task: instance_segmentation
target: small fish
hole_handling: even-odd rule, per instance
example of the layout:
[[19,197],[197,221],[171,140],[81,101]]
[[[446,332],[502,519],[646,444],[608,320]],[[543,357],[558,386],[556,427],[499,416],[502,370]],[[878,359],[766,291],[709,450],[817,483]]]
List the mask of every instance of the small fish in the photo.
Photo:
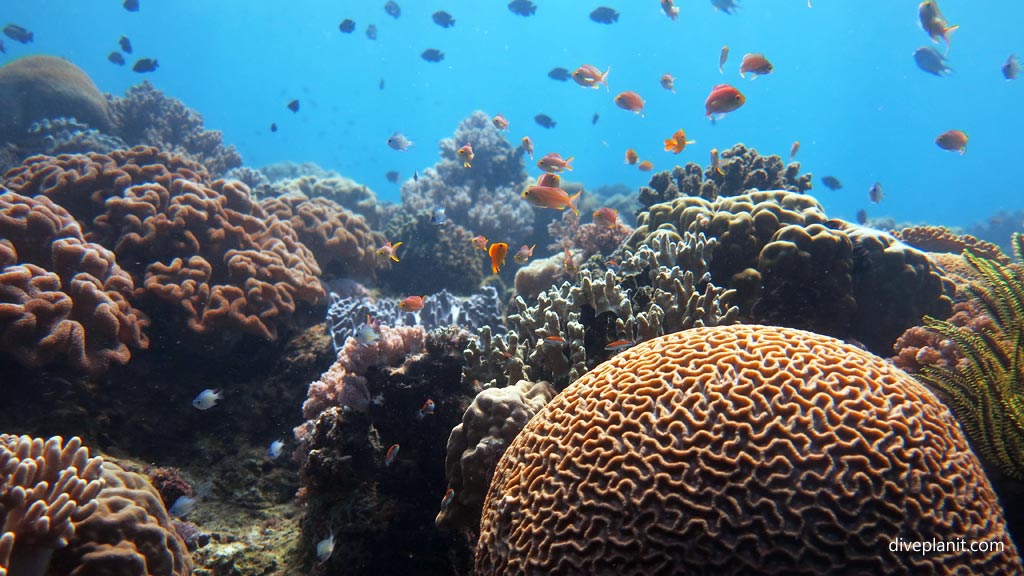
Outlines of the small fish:
[[435,226],[441,226],[447,224],[448,220],[443,206],[437,206],[432,210],[431,216],[430,223]]
[[216,405],[218,400],[222,400],[223,396],[220,390],[205,389],[194,398],[192,402],[193,407],[199,410],[207,410]]
[[294,99],[287,104],[287,108],[294,113],[298,112],[300,108],[300,103],[298,99]]
[[614,100],[617,106],[621,108],[638,114],[642,117],[644,117],[644,101],[638,93],[630,91],[625,91],[618,94]]
[[422,406],[417,412],[417,419],[422,420],[426,416],[435,414],[436,404],[432,399],[428,398]]
[[596,23],[611,24],[617,21],[619,17],[619,13],[608,7],[602,6],[597,8],[590,13],[590,19]]
[[139,73],[146,73],[155,71],[158,67],[158,61],[155,59],[143,58],[136,61],[133,66],[133,71]]
[[592,117],[592,125],[596,125],[600,117],[598,113],[594,113]]
[[604,350],[609,351],[620,351],[628,348],[634,345],[634,342],[627,340],[617,340],[607,344],[604,348]]
[[687,140],[685,132],[683,129],[679,129],[673,134],[671,138],[664,140],[664,150],[677,154],[684,150],[688,144],[693,144],[697,141],[691,140]]
[[716,10],[716,11],[720,10],[727,14],[732,14],[738,7],[734,0],[711,0],[712,4]]
[[567,274],[573,276],[577,273],[579,269],[568,247],[564,247],[563,268]]
[[588,64],[583,64],[572,73],[572,77],[577,84],[584,87],[596,89],[603,84],[608,89],[607,77],[610,72],[610,67],[603,73],[597,68]]
[[872,203],[876,204],[880,202],[885,196],[882,186],[878,181],[870,187],[869,192],[869,199]]
[[443,52],[437,49],[430,48],[421,52],[421,57],[426,61],[435,63],[443,61],[445,56]]
[[592,216],[594,223],[606,228],[615,228],[618,222],[618,210],[610,207],[603,207],[593,212]]
[[377,40],[378,35],[377,29],[375,25],[371,24],[366,29],[365,33],[367,38],[371,40]]
[[706,117],[714,121],[723,117],[728,113],[734,111],[740,107],[745,103],[745,97],[735,88],[727,84],[721,84],[714,87],[707,98],[705,103]]
[[356,24],[354,20],[346,18],[340,22],[338,27],[340,32],[347,34],[351,34],[356,28]]
[[740,68],[740,76],[745,78],[745,73],[752,73],[752,79],[756,79],[760,75],[766,75],[772,73],[773,69],[773,65],[767,60],[763,54],[755,53],[748,53],[743,56]]
[[487,252],[488,239],[482,235],[477,235],[469,241],[475,248],[485,252]]
[[107,58],[110,62],[119,66],[123,66],[125,64],[125,60],[123,56],[120,52],[116,51],[112,51]]
[[418,171],[414,171],[413,178],[414,182],[418,182],[419,178],[418,175]]
[[968,137],[965,132],[958,130],[948,130],[937,137],[935,141],[938,146],[944,150],[953,151],[957,151],[962,155],[966,152],[966,148],[968,141]]
[[278,131],[278,128],[276,124],[272,122],[270,125],[270,131],[273,133]]
[[445,11],[441,10],[434,13],[432,17],[433,22],[440,26],[444,28],[449,28],[455,25],[455,20],[452,15]]
[[532,161],[534,157],[534,147],[532,141],[529,136],[524,136],[522,139],[522,145],[525,152],[529,154]]
[[719,150],[716,148],[712,148],[710,152],[710,167],[712,171],[720,175],[724,175],[724,171],[720,168],[720,159]]
[[861,209],[856,212],[856,220],[858,224],[863,225],[867,225],[868,218],[866,210]]
[[571,73],[565,68],[560,67],[556,67],[548,72],[548,77],[554,80],[561,81],[567,81],[571,77]]
[[653,170],[654,166],[652,162],[647,160],[645,160],[640,162],[637,166],[640,171],[644,172],[648,172]]
[[534,117],[535,122],[546,129],[550,129],[556,127],[556,122],[552,118],[545,114],[539,114]]
[[536,245],[536,244],[529,246],[523,245],[517,252],[514,256],[513,259],[514,262],[521,265],[527,263],[531,257],[532,258],[534,249]]
[[456,493],[453,488],[448,488],[445,493],[441,501],[441,509],[443,510],[447,508],[451,503],[454,499]]
[[[563,337],[555,335],[544,337],[542,342],[542,346],[546,346],[556,348],[560,348],[565,347],[566,341]],[[566,252],[568,255],[568,248]]]
[[400,447],[397,443],[390,446],[386,452],[384,462],[385,466],[388,467],[394,462],[398,455]]
[[789,157],[789,160],[792,162],[794,159],[800,148],[800,142],[795,140],[791,146]]
[[324,563],[332,556],[335,545],[335,537],[332,529],[329,535],[317,543],[316,548],[316,552],[317,558],[320,563]]
[[120,47],[123,52],[131,54],[133,49],[130,39],[126,36],[122,35],[118,42]]
[[535,13],[537,7],[529,0],[514,0],[508,4],[508,9],[514,13],[521,16],[527,17]]
[[937,43],[940,38],[944,41],[947,47],[947,53],[949,48],[949,34],[958,29],[958,25],[949,26],[948,22],[939,9],[936,1],[932,0],[925,0],[919,4],[919,15],[921,26],[933,41]]
[[498,274],[502,266],[505,265],[508,248],[507,243],[493,243],[488,249],[488,254],[490,258],[492,273],[494,274]]
[[1018,57],[1014,54],[1011,54],[1001,68],[1002,74],[1006,80],[1016,80],[1021,69]]
[[406,151],[415,144],[414,142],[405,137],[401,132],[395,131],[392,136],[387,139],[387,145],[391,148],[397,151]]
[[472,168],[472,162],[475,157],[471,144],[467,143],[456,151],[456,156],[462,161],[465,168]]
[[666,15],[673,21],[677,20],[679,11],[679,8],[675,6],[673,0],[661,0],[661,6]]
[[721,49],[720,54],[719,63],[719,67],[720,75],[724,73],[723,69],[729,55],[729,45],[724,45]]
[[502,114],[498,113],[492,118],[492,122],[496,129],[500,131],[507,130],[509,126],[509,122],[507,120]]
[[571,164],[574,158],[573,155],[564,160],[558,153],[553,152],[544,156],[537,162],[537,166],[542,170],[549,173],[560,173],[567,170],[573,171]]
[[398,304],[398,308],[404,312],[416,312],[422,309],[425,303],[427,296],[425,295],[421,296],[413,295],[405,298]]
[[822,183],[828,188],[833,191],[841,189],[843,187],[840,181],[836,178],[832,176],[826,176],[822,178]]
[[551,180],[543,176],[553,176],[557,180],[557,174],[545,174],[538,179],[537,184],[530,186],[523,192],[522,197],[533,206],[541,208],[550,208],[558,210],[570,208],[577,217],[579,213],[576,203],[583,190],[571,196],[563,189],[556,185],[552,187]]
[[397,183],[399,178],[399,173],[393,170],[392,171],[388,171],[385,175],[388,182],[393,183]]
[[399,242],[392,244],[392,242],[387,242],[378,248],[375,252],[377,256],[397,262],[401,261],[397,256],[397,251],[402,242]]
[[128,11],[132,12],[136,12],[139,10],[140,6],[139,0],[124,0],[123,7]]
[[34,33],[16,24],[8,24],[3,30],[4,35],[5,35],[11,39],[23,44],[31,43],[34,39]]
[[373,344],[380,339],[380,335],[373,325],[369,323],[361,325],[359,329],[356,332],[354,336],[358,343],[363,346],[368,346]]
[[633,148],[629,148],[625,153],[625,162],[630,165],[636,165],[639,159],[637,152]]
[[168,515],[180,518],[184,518],[194,510],[196,506],[197,499],[184,495],[178,497],[167,511]]
[[267,452],[267,457],[272,460],[277,459],[281,454],[284,446],[284,442],[280,440],[275,440],[270,443]]
[[953,71],[947,64],[947,59],[935,49],[931,47],[921,47],[914,51],[913,55],[916,65],[922,70],[937,76],[941,77]]
[[675,78],[669,73],[666,73],[661,76],[660,81],[660,85],[665,89],[675,93],[674,82]]
[[393,0],[389,0],[384,7],[385,12],[389,15],[396,19],[400,17],[401,13],[401,9],[399,5],[395,2]]

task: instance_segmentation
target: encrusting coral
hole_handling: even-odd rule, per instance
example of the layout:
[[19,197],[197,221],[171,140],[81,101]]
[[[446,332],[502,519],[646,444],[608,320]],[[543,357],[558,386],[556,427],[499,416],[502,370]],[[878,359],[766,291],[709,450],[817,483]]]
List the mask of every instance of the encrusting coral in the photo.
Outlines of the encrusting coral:
[[[1019,574],[1022,568],[995,493],[951,413],[922,384],[872,354],[829,337],[794,329],[751,325],[733,325],[674,332],[622,352],[569,386],[542,409],[517,436],[499,462],[485,501],[475,567],[478,574],[566,573],[599,575],[694,574]],[[900,541],[947,544],[925,555],[891,546]],[[949,546],[950,541],[987,542],[985,552]]]

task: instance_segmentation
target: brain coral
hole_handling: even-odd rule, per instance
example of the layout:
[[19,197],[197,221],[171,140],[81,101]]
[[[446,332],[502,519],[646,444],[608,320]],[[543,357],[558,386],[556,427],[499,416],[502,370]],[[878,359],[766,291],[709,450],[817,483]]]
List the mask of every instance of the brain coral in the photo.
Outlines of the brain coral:
[[[1020,574],[1021,566],[993,490],[949,410],[913,378],[868,353],[834,339],[794,329],[744,325],[689,330],[663,336],[619,354],[571,385],[530,421],[499,462],[486,499],[476,559],[477,575],[519,574]],[[899,550],[899,543],[931,540],[993,542],[992,551],[936,550],[929,554]]]
[[111,128],[111,118],[106,100],[86,73],[66,60],[51,56],[38,55],[24,57],[0,67],[0,101],[3,105],[0,109],[0,135],[6,136],[2,140],[14,139],[29,128],[33,122],[47,118],[64,117],[74,117],[94,128],[103,130]]

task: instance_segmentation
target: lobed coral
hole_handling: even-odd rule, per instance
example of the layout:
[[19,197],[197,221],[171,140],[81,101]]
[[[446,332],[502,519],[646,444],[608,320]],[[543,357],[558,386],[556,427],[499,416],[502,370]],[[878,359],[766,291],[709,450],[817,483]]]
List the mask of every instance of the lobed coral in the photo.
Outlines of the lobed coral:
[[968,234],[956,234],[944,226],[913,226],[891,231],[892,236],[922,251],[940,253],[950,253],[958,255],[967,250],[979,257],[993,260],[1003,264],[1008,264],[1010,260],[997,245],[977,238]]
[[[567,388],[528,423],[499,462],[485,501],[475,567],[478,574],[563,573],[600,574],[849,574],[962,573],[1017,574],[1022,568],[995,494],[950,412],[923,385],[867,352],[825,336],[787,328],[735,325],[678,332],[652,340],[614,357]],[[997,543],[981,553],[948,547],[926,555],[895,550],[890,544],[897,541],[960,540]]]
[[0,67],[0,102],[4,103],[0,113],[0,133],[5,141],[18,142],[34,123],[50,118],[72,117],[97,130],[109,130],[112,125],[111,113],[106,100],[86,73],[65,59],[44,55],[33,55],[14,60]]
[[[272,188],[279,197],[297,193],[313,199],[322,198],[332,201],[350,211],[363,216],[367,224],[374,229],[382,228],[391,211],[386,203],[379,201],[375,192],[366,186],[332,172],[325,172],[320,175],[309,174],[288,178],[273,180]],[[269,175],[277,175],[277,170],[265,168],[262,170]]]

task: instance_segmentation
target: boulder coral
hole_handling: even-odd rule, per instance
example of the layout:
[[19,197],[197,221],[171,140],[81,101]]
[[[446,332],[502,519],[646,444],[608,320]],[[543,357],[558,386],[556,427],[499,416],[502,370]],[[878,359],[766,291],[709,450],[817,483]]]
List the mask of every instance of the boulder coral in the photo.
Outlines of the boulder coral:
[[107,100],[84,71],[65,59],[43,55],[34,55],[17,59],[0,67],[0,101],[3,105],[0,109],[0,142],[17,142],[23,137],[33,123],[51,118],[73,117],[92,128],[107,131],[113,126]]
[[[995,493],[950,411],[916,380],[869,353],[829,337],[794,329],[751,325],[736,325],[671,333],[621,353],[577,381],[546,405],[515,439],[498,464],[486,498],[475,562],[476,573],[494,576],[529,573],[610,575],[683,574],[1019,574],[1022,568]],[[900,547],[919,541],[946,545],[925,555]],[[985,542],[984,550],[967,550],[950,542]]]

